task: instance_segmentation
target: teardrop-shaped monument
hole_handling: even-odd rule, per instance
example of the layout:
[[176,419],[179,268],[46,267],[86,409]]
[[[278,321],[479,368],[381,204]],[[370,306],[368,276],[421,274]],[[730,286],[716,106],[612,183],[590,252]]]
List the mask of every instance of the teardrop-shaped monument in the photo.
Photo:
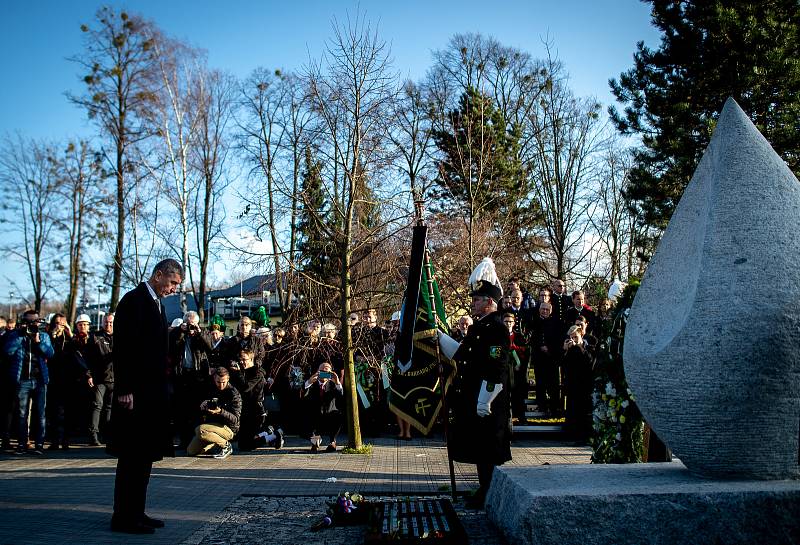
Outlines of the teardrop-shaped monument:
[[733,99],[727,99],[708,148],[675,211],[646,272],[631,309],[625,340],[624,363],[627,379],[647,422],[691,471],[711,477],[745,477],[763,479],[797,478],[800,425],[800,183]]

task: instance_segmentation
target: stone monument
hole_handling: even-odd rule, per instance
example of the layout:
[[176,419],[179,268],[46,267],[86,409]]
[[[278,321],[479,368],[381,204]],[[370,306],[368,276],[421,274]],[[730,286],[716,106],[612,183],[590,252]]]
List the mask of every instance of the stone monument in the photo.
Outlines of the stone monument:
[[624,543],[651,544],[697,543],[800,544],[800,481],[798,477],[798,436],[800,432],[800,189],[800,183],[732,98],[725,103],[710,143],[667,228],[636,295],[626,330],[624,360],[627,379],[645,418],[683,463],[579,466],[496,467],[486,502],[487,515],[513,543],[568,545]]
[[800,220],[800,183],[733,99],[727,99],[710,143],[683,195],[647,269],[632,306],[625,338],[625,375],[647,422],[692,472],[711,477],[792,478],[798,477],[798,436],[800,432]]

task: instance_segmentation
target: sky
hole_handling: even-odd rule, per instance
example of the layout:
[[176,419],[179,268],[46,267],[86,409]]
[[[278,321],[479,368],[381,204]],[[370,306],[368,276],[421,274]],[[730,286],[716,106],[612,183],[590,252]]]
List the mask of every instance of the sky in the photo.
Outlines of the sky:
[[[577,96],[592,96],[608,106],[613,100],[607,81],[632,66],[637,41],[656,47],[659,40],[658,31],[650,25],[649,5],[638,0],[543,0],[478,2],[473,0],[334,1],[310,0],[288,1],[137,0],[105,3],[154,20],[166,33],[208,51],[209,66],[225,70],[238,77],[245,77],[257,67],[295,71],[322,54],[334,18],[341,21],[360,10],[378,29],[379,35],[390,44],[395,69],[403,76],[417,81],[423,78],[432,60],[431,51],[445,48],[450,37],[457,33],[473,32],[495,37],[504,45],[516,47],[540,58],[545,55],[544,41],[548,40],[570,74],[571,87]],[[90,23],[101,2],[78,0],[5,0],[0,3],[0,71],[4,76],[0,89],[0,137],[17,133],[37,139],[52,140],[93,136],[94,130],[83,111],[67,102],[65,92],[82,92],[77,66],[66,59],[82,54],[81,24]],[[4,260],[0,265],[0,281],[10,278],[24,284],[21,267]],[[0,301],[7,300],[7,293],[0,286]]]

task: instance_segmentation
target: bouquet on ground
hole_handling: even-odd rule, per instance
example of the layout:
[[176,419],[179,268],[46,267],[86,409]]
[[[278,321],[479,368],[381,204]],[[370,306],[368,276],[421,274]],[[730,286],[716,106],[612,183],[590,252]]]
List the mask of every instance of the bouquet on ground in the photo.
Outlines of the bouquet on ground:
[[312,530],[316,531],[336,525],[341,526],[362,524],[368,521],[371,504],[365,497],[356,492],[352,493],[346,491],[341,493],[333,500],[327,502],[328,508],[324,517],[312,525]]

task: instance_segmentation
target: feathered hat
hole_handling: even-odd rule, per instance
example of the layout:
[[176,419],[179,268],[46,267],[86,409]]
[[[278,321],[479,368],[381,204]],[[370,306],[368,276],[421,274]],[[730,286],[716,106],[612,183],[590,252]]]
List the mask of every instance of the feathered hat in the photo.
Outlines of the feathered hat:
[[483,296],[488,297],[498,302],[502,299],[503,291],[499,280],[496,273],[495,266],[491,258],[485,257],[474,269],[469,278],[469,284],[471,291],[470,296]]

